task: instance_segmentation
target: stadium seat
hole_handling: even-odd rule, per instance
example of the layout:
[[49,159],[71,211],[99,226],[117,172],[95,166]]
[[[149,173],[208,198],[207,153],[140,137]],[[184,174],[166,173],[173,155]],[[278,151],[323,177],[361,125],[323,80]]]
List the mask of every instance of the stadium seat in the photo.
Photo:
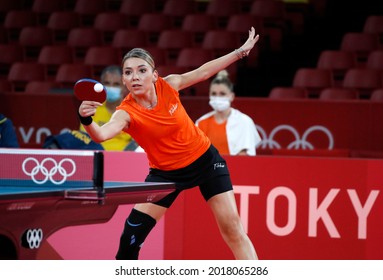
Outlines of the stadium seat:
[[355,100],[359,98],[358,91],[354,89],[348,88],[326,88],[321,91],[319,97],[320,100]]
[[322,69],[328,69],[332,71],[335,85],[341,85],[345,74],[347,70],[353,68],[357,66],[357,58],[355,53],[350,51],[332,50],[323,50],[320,54],[317,63],[317,68]]
[[37,62],[46,66],[46,74],[48,79],[51,78],[53,79],[56,76],[58,68],[61,64],[68,63],[74,63],[74,49],[66,45],[49,45],[42,47],[38,57]]
[[68,36],[69,33],[72,28],[76,28],[80,26],[80,17],[77,13],[70,11],[57,11],[59,12],[54,12],[50,15],[48,20],[47,27],[53,31],[54,38],[54,42],[57,43],[66,43]]
[[8,79],[12,84],[12,89],[15,91],[24,91],[26,85],[29,81],[38,80],[42,81],[45,80],[45,69],[43,65],[38,63],[30,62],[17,62],[12,64],[8,75]]
[[292,87],[301,87],[307,89],[309,96],[319,96],[320,91],[325,88],[334,86],[331,70],[326,69],[310,68],[299,68],[295,73],[293,80]]
[[51,93],[60,92],[61,84],[57,82],[53,81],[31,81],[26,84],[25,91],[25,93],[30,94],[44,94]]
[[340,50],[347,51],[351,51],[356,53],[359,66],[364,66],[367,60],[368,55],[370,52],[379,48],[379,44],[378,35],[360,32],[348,32],[343,35],[341,41]]
[[158,40],[157,46],[162,49],[164,49],[167,55],[167,64],[175,64],[176,60],[181,49],[193,46],[193,38],[190,32],[177,29],[175,30],[165,30],[160,33]]
[[138,23],[138,30],[141,30],[147,32],[148,43],[152,45],[156,45],[158,41],[159,35],[163,30],[165,30],[172,29],[172,25],[171,18],[161,13],[148,13],[141,15],[141,16]]
[[185,17],[182,24],[182,30],[192,32],[194,39],[194,44],[200,46],[202,43],[205,34],[207,30],[214,30],[218,28],[218,26],[215,17],[211,15],[208,15],[204,13],[199,13],[195,14],[191,14],[186,16]]
[[95,18],[95,19],[93,27],[103,32],[103,35],[105,43],[111,43],[115,34],[116,30],[124,29],[128,28],[129,23],[128,22],[128,18],[126,15],[116,12],[105,12],[98,14]]
[[375,89],[372,93],[370,99],[372,101],[382,101],[383,103],[383,88],[379,88],[381,89]]
[[287,87],[275,87],[271,89],[271,90],[268,97],[271,99],[303,99],[308,98],[308,92],[305,88]]
[[44,26],[32,26],[28,27],[25,27],[21,30],[19,38],[19,43],[24,49],[25,60],[37,61],[38,56],[40,51],[43,46],[47,45],[51,45],[53,42],[53,35],[52,31],[48,28]]
[[211,15],[215,17],[217,21],[218,27],[225,28],[227,24],[228,18],[233,14],[237,14],[241,12],[240,7],[241,7],[240,2],[236,1],[228,0],[211,0],[208,4],[206,11],[206,15]]
[[55,81],[59,83],[65,88],[73,88],[74,84],[80,79],[85,78],[89,78],[93,79],[91,66],[87,65],[85,65],[82,63],[73,63],[71,64],[62,64],[59,68],[56,75]]
[[31,11],[23,10],[10,10],[6,15],[4,21],[4,26],[7,32],[7,37],[10,42],[14,42],[18,40],[22,28],[29,26],[36,26],[37,24],[37,14]]
[[368,55],[368,56],[366,64],[366,67],[369,68],[383,71],[383,50],[381,49],[373,51]]
[[121,4],[119,11],[121,13],[128,16],[130,26],[135,27],[137,27],[141,15],[156,12],[155,4],[155,0],[124,0]]
[[147,38],[148,40],[147,35],[145,31],[134,29],[120,29],[115,32],[111,46],[120,49],[121,52],[124,53],[135,47],[140,47],[142,48],[147,46],[148,45]]
[[285,2],[281,1],[258,0],[257,0],[252,3],[249,13],[254,16],[261,18],[266,26],[271,27],[277,27],[284,28],[286,21],[285,22],[286,15]]
[[24,53],[23,49],[20,45],[14,44],[0,44],[0,77],[7,77],[9,72],[9,69],[12,64],[16,62],[22,62],[24,59]]
[[101,31],[92,27],[78,27],[70,30],[68,37],[67,44],[75,49],[75,57],[78,61],[82,61],[88,48],[90,47],[104,45],[103,35]]
[[162,12],[164,14],[171,17],[172,21],[172,25],[176,27],[181,27],[184,17],[190,14],[193,14],[197,12],[197,4],[195,1],[189,0],[185,0],[181,1],[177,0],[167,0],[164,5]]
[[48,20],[51,13],[63,10],[67,7],[66,6],[65,1],[61,1],[43,0],[34,0],[32,5],[31,10],[36,13],[38,22],[42,25],[46,25]]
[[91,26],[94,24],[94,20],[97,14],[101,13],[105,11],[107,7],[106,2],[105,0],[76,0],[74,8],[74,12],[75,12],[80,15],[81,23],[84,26]]
[[201,46],[205,49],[213,50],[216,56],[219,56],[225,54],[230,50],[231,51],[240,46],[240,35],[237,33],[224,30],[208,30],[205,35]]
[[188,68],[188,70],[191,70],[197,68],[203,64],[213,59],[214,59],[214,55],[212,51],[200,48],[183,48],[180,52],[175,65]]
[[352,68],[347,71],[344,78],[343,83],[343,87],[348,88],[353,88],[358,90],[361,98],[365,97],[370,98],[372,91],[382,86],[382,81],[381,72],[375,69],[361,68]]
[[366,33],[375,34],[379,36],[379,41],[381,46],[383,46],[383,15],[371,15],[367,17],[363,27],[363,32]]
[[91,47],[87,50],[84,60],[84,64],[92,66],[92,76],[98,78],[99,78],[102,71],[106,66],[115,65],[120,65],[121,63],[120,53],[117,48],[112,47],[108,46],[97,46]]

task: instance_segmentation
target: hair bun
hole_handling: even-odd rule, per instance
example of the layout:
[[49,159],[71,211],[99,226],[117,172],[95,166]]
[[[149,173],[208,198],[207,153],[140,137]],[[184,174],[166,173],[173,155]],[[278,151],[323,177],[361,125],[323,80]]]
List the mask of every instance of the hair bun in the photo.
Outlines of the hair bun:
[[222,70],[218,72],[216,76],[218,79],[228,78],[229,76],[229,74],[227,70]]

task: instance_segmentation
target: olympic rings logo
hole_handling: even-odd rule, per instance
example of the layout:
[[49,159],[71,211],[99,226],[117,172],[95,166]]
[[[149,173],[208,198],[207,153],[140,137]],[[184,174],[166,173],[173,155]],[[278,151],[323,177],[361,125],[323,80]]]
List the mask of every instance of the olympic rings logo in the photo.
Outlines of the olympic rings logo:
[[[55,159],[51,158],[47,158],[43,159],[41,163],[36,159],[31,157],[25,159],[22,165],[22,169],[24,173],[28,176],[30,176],[33,181],[37,184],[43,184],[49,180],[54,184],[57,185],[63,184],[66,180],[66,179],[74,174],[76,170],[76,166],[75,162],[71,159],[68,158],[62,159],[58,164]],[[62,165],[67,162],[71,165],[70,172],[67,171]],[[33,162],[31,163],[35,166],[29,171],[26,166],[28,162]],[[37,179],[42,175],[43,179],[41,180]],[[54,165],[52,167],[48,167],[50,163]],[[60,177],[60,180],[56,179],[56,177]]]
[[32,249],[36,249],[39,248],[42,242],[43,238],[43,233],[42,229],[38,228],[40,229],[28,229],[25,233],[25,240],[27,243],[28,248]]
[[334,146],[334,139],[332,134],[329,129],[323,126],[317,125],[309,127],[303,134],[301,138],[297,130],[293,127],[289,125],[280,125],[274,128],[270,133],[268,138],[264,129],[256,124],[257,129],[260,134],[262,139],[258,145],[258,147],[264,148],[277,149],[281,149],[281,145],[274,139],[279,132],[283,131],[287,131],[291,133],[295,139],[287,145],[287,149],[307,149],[314,150],[314,145],[307,140],[308,136],[312,133],[316,131],[321,132],[325,134],[328,140],[328,149],[332,150]]

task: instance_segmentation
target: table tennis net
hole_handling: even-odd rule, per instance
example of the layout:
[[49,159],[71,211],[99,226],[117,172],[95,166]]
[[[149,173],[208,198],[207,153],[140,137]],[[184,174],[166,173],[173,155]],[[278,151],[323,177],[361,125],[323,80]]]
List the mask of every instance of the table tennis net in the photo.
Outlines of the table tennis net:
[[0,186],[34,186],[61,187],[65,186],[72,187],[85,187],[90,186],[103,187],[103,156],[102,152],[84,151],[80,151],[32,149],[0,149]]

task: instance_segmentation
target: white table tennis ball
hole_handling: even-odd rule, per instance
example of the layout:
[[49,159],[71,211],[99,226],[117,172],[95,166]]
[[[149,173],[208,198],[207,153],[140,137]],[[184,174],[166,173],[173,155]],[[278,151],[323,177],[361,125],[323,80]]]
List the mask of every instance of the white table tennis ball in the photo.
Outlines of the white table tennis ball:
[[103,85],[100,83],[96,83],[94,86],[94,91],[97,92],[101,92],[103,89]]

